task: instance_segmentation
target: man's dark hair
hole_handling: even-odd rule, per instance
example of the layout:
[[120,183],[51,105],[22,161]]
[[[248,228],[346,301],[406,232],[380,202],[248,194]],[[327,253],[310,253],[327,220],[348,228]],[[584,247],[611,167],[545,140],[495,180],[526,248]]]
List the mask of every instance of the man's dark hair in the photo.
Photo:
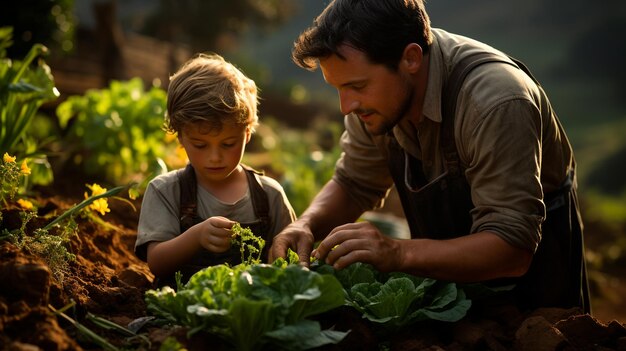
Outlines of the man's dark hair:
[[428,52],[432,39],[429,18],[425,10],[423,0],[333,0],[314,21],[312,26],[303,32],[295,42],[292,52],[292,57],[295,63],[301,67],[313,71],[317,66],[316,59],[325,58],[334,54],[343,58],[338,52],[339,47],[345,44],[365,53],[368,58],[372,63],[383,64],[391,69],[396,70],[404,49],[409,43],[417,43],[421,47],[424,54]]

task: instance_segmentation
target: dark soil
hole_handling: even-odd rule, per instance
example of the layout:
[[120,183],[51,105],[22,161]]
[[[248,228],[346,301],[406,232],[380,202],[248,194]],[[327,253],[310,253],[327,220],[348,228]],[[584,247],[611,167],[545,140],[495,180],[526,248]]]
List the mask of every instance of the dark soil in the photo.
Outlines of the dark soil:
[[[126,202],[110,200],[111,213],[104,216],[107,226],[78,218],[79,232],[68,245],[76,257],[61,282],[52,277],[49,269],[41,259],[5,241],[0,242],[0,350],[93,350],[102,349],[79,332],[76,326],[53,313],[53,309],[59,309],[74,303],[64,314],[92,330],[115,346],[124,349],[158,350],[165,339],[171,335],[189,350],[224,349],[224,345],[206,335],[198,335],[188,340],[185,329],[145,327],[138,331],[143,337],[129,337],[113,330],[106,330],[87,319],[88,313],[127,327],[132,321],[148,315],[143,297],[153,278],[145,264],[137,258],[132,251],[140,202],[136,201],[136,210]],[[595,315],[583,314],[578,310],[543,309],[523,314],[507,305],[487,311],[475,311],[457,323],[423,323],[407,329],[384,333],[346,307],[334,310],[318,317],[325,326],[334,325],[336,330],[352,330],[341,344],[325,347],[325,350],[610,350],[626,350],[626,328],[622,314],[611,320],[600,320]],[[40,218],[53,214],[59,214],[81,200],[79,194],[60,196],[58,188],[40,200]],[[12,229],[19,227],[18,210],[4,209],[2,227]],[[605,313],[625,308],[620,300],[612,306],[609,299],[602,304]],[[31,223],[35,227],[43,223]],[[625,289],[622,284],[616,289]]]

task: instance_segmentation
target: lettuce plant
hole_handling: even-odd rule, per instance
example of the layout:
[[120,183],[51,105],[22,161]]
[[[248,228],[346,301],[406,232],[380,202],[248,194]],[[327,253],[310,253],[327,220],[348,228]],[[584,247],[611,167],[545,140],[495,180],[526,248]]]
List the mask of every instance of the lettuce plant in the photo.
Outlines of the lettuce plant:
[[149,311],[170,323],[188,327],[191,335],[200,331],[204,331],[219,337],[233,345],[238,350],[256,350],[268,345],[275,349],[300,350],[313,348],[330,343],[339,343],[347,333],[331,330],[322,330],[319,322],[309,319],[309,317],[338,307],[344,304],[344,295],[340,284],[334,276],[320,274],[295,264],[289,264],[284,260],[278,260],[276,264],[242,264],[231,267],[225,265],[211,266],[193,275],[187,283],[178,287],[178,292],[169,287],[147,291],[145,297]]

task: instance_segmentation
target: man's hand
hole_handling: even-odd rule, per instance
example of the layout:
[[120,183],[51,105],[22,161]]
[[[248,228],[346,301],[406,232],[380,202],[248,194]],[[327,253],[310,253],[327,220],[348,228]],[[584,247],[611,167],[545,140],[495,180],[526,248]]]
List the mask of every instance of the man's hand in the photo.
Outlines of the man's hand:
[[310,256],[314,241],[314,237],[310,229],[296,221],[287,226],[279,234],[274,237],[272,246],[269,252],[269,261],[270,263],[280,257],[286,258],[288,249],[290,248],[298,254],[301,265],[308,267],[310,262]]
[[384,235],[372,224],[368,222],[353,223],[345,224],[335,228],[331,232],[320,244],[317,249],[313,251],[313,256],[319,259],[325,259],[326,263],[332,265],[336,269],[342,269],[353,263],[357,262],[370,263],[380,271],[385,272],[398,270],[402,257],[402,246],[400,242]]

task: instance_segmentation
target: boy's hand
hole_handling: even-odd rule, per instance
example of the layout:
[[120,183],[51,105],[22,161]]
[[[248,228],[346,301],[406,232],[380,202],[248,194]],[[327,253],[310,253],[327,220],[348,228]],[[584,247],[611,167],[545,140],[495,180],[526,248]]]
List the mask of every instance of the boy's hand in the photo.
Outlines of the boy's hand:
[[201,223],[201,229],[199,241],[202,247],[211,252],[220,253],[227,251],[231,245],[231,228],[236,222],[230,220],[224,217],[219,216],[215,216],[207,219]]

